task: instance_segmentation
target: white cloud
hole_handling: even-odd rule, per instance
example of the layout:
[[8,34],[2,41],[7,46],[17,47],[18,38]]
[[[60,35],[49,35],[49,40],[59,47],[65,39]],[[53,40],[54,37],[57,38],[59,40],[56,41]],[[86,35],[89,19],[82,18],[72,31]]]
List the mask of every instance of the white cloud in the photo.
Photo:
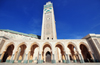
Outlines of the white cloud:
[[100,23],[95,25],[91,28],[91,30],[99,26],[100,26]]
[[73,38],[78,39],[80,39],[84,37],[82,36],[76,36]]

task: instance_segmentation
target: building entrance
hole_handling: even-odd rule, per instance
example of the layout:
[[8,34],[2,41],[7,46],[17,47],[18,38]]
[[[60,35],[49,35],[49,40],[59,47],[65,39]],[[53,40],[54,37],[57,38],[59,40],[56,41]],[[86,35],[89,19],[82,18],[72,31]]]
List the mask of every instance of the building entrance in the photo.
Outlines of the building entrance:
[[46,62],[51,62],[51,53],[48,51],[46,54]]

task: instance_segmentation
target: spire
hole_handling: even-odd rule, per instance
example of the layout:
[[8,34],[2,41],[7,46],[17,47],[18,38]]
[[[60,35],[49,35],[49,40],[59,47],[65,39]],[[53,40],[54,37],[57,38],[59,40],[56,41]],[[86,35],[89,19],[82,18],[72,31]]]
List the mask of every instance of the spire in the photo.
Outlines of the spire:
[[42,40],[53,40],[57,39],[56,34],[56,28],[55,23],[54,12],[52,3],[50,1],[45,4],[47,5],[44,5],[43,14],[42,28],[42,32],[41,37]]
[[51,4],[52,4],[49,0],[46,4],[46,5]]

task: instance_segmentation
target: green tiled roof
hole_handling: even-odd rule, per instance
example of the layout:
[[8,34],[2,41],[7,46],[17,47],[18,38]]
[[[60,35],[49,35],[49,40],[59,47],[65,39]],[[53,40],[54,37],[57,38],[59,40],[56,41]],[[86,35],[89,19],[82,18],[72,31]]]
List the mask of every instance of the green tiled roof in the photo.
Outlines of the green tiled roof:
[[31,34],[27,34],[19,32],[6,29],[0,29],[2,31],[8,32],[21,35],[25,36],[32,37],[40,39],[40,36],[39,35]]

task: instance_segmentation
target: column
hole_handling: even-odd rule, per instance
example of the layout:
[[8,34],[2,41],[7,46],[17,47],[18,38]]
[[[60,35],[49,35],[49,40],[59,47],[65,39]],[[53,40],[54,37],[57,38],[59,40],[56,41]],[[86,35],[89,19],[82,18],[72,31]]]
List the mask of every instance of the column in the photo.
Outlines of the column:
[[42,55],[42,64],[44,60],[44,55]]
[[66,55],[67,54],[63,55],[65,54],[62,55],[63,63],[66,63],[65,57]]
[[28,53],[25,53],[25,54],[24,62],[22,63],[28,63]]
[[56,63],[55,56],[56,55],[52,54],[52,63]]
[[10,62],[10,63],[14,63],[14,58],[15,54],[12,54],[12,56]]
[[66,48],[65,53],[66,59],[66,63],[70,63],[70,59],[69,56],[70,52],[69,48]]
[[70,60],[69,55],[70,54],[66,53],[66,63],[70,63]]
[[41,58],[41,54],[39,53],[38,59],[38,63],[42,63],[41,60],[42,62]]
[[55,47],[56,46],[52,45],[52,57],[51,61],[52,63],[56,63],[55,56]]
[[80,63],[84,63],[84,61],[83,57],[81,53],[79,53]]
[[30,50],[29,52],[27,48],[25,51],[25,53],[24,62],[22,63],[28,63],[28,59],[30,52]]
[[17,56],[18,63],[21,63],[22,59],[22,57],[20,60],[21,48],[19,46],[18,57]]
[[91,59],[94,63],[95,61],[95,60],[93,55],[91,51],[89,51],[90,54],[92,58]]
[[41,60],[42,54],[42,47],[39,48],[39,53],[37,63],[42,63],[42,58]]
[[76,58],[75,54],[76,55],[75,53],[73,56],[73,60],[76,64],[77,63]]
[[15,62],[17,62],[21,51],[21,49],[19,49],[16,53]]
[[22,61],[23,63],[26,56],[26,50],[25,48],[22,58]]
[[84,59],[82,53],[81,54],[81,50],[78,46],[77,51],[77,53],[79,57],[80,63],[84,63]]
[[1,56],[2,54],[0,52],[0,63],[1,61]]
[[34,52],[30,51],[29,54],[29,63],[32,63],[33,62],[33,58],[34,54],[31,54]]
[[12,53],[11,60],[10,58],[10,63],[14,63],[15,57],[17,53],[16,54],[17,50],[17,47],[15,47]]
[[5,51],[2,53],[0,53],[0,62],[1,62],[3,57],[5,53]]
[[52,47],[52,61],[51,59],[52,63],[56,63],[55,56],[55,52],[54,54],[55,50],[55,47]]
[[43,55],[44,55],[44,57],[43,61],[45,62],[46,61],[45,58],[45,51]]

